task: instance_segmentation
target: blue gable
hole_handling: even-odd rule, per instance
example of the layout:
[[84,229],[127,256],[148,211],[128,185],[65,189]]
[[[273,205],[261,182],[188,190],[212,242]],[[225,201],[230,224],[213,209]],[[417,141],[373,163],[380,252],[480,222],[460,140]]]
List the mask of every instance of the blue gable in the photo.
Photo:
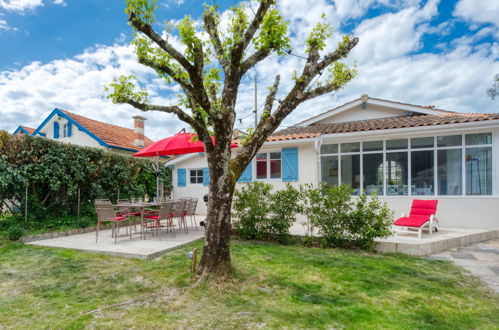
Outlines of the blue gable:
[[16,133],[23,132],[25,134],[30,135],[29,132],[20,125],[13,133],[13,135],[18,134]]
[[55,108],[43,122],[38,127],[33,134],[34,136],[39,135],[44,135],[39,132],[43,129],[50,120],[52,118],[56,115],[66,119],[70,124],[75,126],[81,131],[85,133],[91,137],[101,145],[105,147],[121,149],[132,151],[137,151],[131,149],[114,147],[109,145],[94,134],[81,125],[63,112],[59,108]]

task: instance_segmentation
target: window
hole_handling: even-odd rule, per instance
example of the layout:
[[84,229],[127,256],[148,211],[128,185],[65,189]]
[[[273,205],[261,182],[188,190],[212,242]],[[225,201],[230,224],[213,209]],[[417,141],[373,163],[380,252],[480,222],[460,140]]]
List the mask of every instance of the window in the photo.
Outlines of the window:
[[353,194],[358,195],[360,192],[360,154],[356,154],[352,155],[341,155],[341,183],[351,186],[354,190]]
[[386,153],[386,195],[408,195],[408,156],[407,152],[397,152],[393,153]]
[[63,137],[68,137],[68,124],[64,124],[63,127]]
[[330,185],[339,185],[339,167],[338,156],[332,155],[330,156],[323,156],[321,159],[321,181],[326,183]]
[[189,180],[190,184],[202,184],[203,182],[203,170],[201,169],[190,169],[189,172]]
[[[436,136],[378,141],[352,142],[336,144],[322,144],[320,148],[321,154],[320,160],[321,181],[331,185],[347,184],[354,189],[354,195],[362,191],[369,195],[375,193],[379,195],[398,196],[439,195],[443,196],[470,195],[492,195],[493,176],[492,159],[492,133],[475,133],[471,134]],[[269,156],[265,154],[267,158],[263,162],[267,174]]]
[[413,195],[434,195],[434,153],[433,148],[432,150],[418,151],[413,151],[411,154],[411,187]]
[[466,148],[465,156],[466,172],[466,195],[492,195],[492,147],[479,147],[477,148]]
[[374,193],[378,195],[383,195],[383,153],[374,153],[372,154],[367,154],[363,155],[363,186],[366,194],[370,195]]
[[447,149],[445,150],[438,150],[437,153],[438,189],[437,191],[438,195],[462,195],[462,149]]
[[492,144],[492,137],[491,133],[482,133],[478,134],[469,134],[465,135],[465,165],[466,187],[466,195],[492,195],[492,150],[491,146],[484,146]]
[[266,153],[256,153],[256,178],[261,180],[268,179],[277,179],[281,178],[282,172],[281,156],[281,152],[270,152]]

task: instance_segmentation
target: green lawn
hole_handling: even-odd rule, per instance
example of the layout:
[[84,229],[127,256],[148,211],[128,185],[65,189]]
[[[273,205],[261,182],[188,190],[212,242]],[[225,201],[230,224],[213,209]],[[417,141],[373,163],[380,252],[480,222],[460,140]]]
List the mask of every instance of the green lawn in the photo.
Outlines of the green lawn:
[[193,280],[188,272],[189,262],[185,255],[188,250],[202,243],[194,244],[152,261],[145,261],[95,255],[65,250],[32,247],[0,240],[0,328],[204,328],[275,328],[430,329],[499,328],[499,296],[492,293],[476,279],[462,273],[460,269],[447,262],[397,255],[380,255],[335,249],[321,249],[250,242],[234,241],[232,249],[235,274],[231,282],[218,287],[191,287]]

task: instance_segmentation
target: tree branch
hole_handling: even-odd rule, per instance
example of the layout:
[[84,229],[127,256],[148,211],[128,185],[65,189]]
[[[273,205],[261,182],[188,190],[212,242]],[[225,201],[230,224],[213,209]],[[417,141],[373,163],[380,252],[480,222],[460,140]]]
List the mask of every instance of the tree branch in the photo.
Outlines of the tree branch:
[[151,60],[151,59],[139,56],[137,61],[141,64],[145,65],[157,71],[161,71],[169,76],[183,88],[187,89],[188,91],[192,91],[194,88],[190,85],[188,81],[185,80],[178,76],[178,74],[170,67]]
[[244,61],[241,66],[241,75],[243,75],[257,64],[267,58],[270,53],[270,49],[265,49],[267,50],[260,49],[262,50],[258,50],[250,56],[245,60]]
[[175,114],[180,120],[185,122],[191,126],[195,129],[199,137],[204,141],[206,140],[206,136],[211,142],[211,139],[207,128],[204,123],[195,119],[188,114],[179,107],[177,106],[166,106],[150,104],[143,103],[135,101],[136,100],[126,99],[121,103],[126,103],[131,105],[135,108],[144,112],[151,111],[158,111],[162,112]]
[[226,56],[219,36],[215,19],[213,16],[215,14],[212,12],[208,12],[203,16],[205,28],[207,32],[208,32],[210,36],[210,40],[215,50],[216,55],[225,72],[227,72],[230,64]]
[[128,19],[132,26],[137,30],[143,33],[147,36],[153,41],[162,49],[171,56],[181,65],[189,72],[194,69],[193,65],[178,51],[169,43],[158,34],[150,25],[143,22],[140,19],[135,13],[131,12]]
[[248,46],[253,38],[255,34],[258,30],[267,12],[271,5],[275,4],[275,0],[262,0],[258,9],[252,21],[246,30],[242,39],[239,43],[235,45],[232,51],[232,56],[234,64],[239,62]]
[[334,62],[348,55],[351,50],[356,46],[359,40],[359,38],[358,37],[354,37],[333,52],[327,54],[321,62],[319,62],[317,66],[318,72],[323,70],[323,69],[327,67]]

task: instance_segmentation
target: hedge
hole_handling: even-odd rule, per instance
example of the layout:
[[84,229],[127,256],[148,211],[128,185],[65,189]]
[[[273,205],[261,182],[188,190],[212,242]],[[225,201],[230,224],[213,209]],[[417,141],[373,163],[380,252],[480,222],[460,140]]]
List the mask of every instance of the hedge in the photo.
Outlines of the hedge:
[[[26,185],[28,189],[28,215],[30,228],[55,228],[64,226],[56,223],[62,218],[75,217],[78,201],[78,189],[80,193],[81,213],[82,217],[94,217],[93,200],[99,198],[117,199],[119,190],[120,198],[139,197],[146,195],[154,196],[156,187],[154,170],[149,160],[139,159],[91,147],[83,147],[39,137],[34,137],[26,135],[16,136],[0,131],[0,212],[2,202],[7,199],[16,201],[24,207]],[[171,188],[171,171],[167,168],[161,168],[160,179],[167,188]],[[78,226],[84,226],[81,222]]]

